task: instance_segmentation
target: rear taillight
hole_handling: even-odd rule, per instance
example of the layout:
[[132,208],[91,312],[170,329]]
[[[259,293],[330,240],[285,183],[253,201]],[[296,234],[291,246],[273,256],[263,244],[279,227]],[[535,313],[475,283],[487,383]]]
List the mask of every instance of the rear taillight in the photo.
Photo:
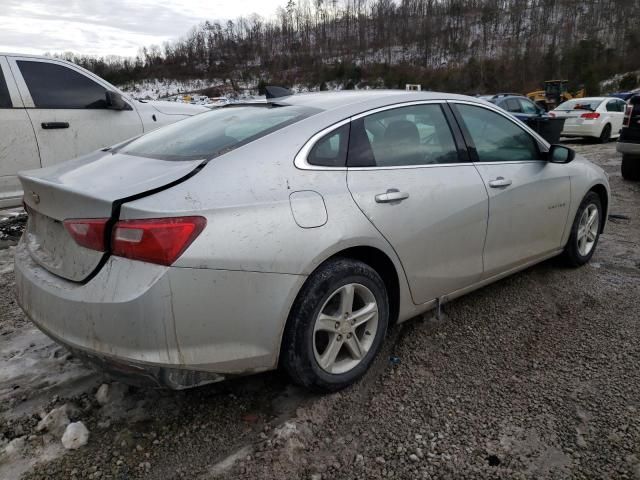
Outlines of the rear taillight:
[[[113,228],[111,238],[111,254],[136,260],[165,265],[172,265],[203,230],[206,225],[206,218],[197,216],[189,217],[176,217],[134,220],[125,220],[117,222]],[[70,219],[64,221],[64,226],[76,243],[86,248],[102,252],[106,252],[105,237],[105,232],[108,219]]]
[[172,265],[203,230],[206,224],[206,218],[194,216],[195,217],[181,217],[120,221],[115,224],[112,235],[111,248],[114,255],[132,259],[164,265]]
[[594,112],[590,112],[588,113],[584,113],[579,116],[582,118],[591,120],[600,118],[600,113]]
[[108,219],[72,219],[64,221],[64,226],[76,243],[86,248],[103,252],[105,251],[105,230]]
[[624,123],[624,126],[629,127],[631,123],[631,118],[633,110],[633,106],[629,105],[626,108],[626,110],[623,123]]

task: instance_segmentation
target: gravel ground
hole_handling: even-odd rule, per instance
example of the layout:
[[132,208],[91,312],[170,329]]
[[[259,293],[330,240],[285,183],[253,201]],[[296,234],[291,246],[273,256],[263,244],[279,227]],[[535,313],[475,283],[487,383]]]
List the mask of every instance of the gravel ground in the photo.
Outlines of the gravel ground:
[[[0,477],[24,472],[23,479],[67,478],[162,479],[189,478],[337,479],[376,478],[640,479],[640,326],[640,184],[624,182],[619,175],[620,159],[613,144],[597,145],[574,141],[571,146],[608,170],[612,186],[611,219],[590,264],[580,269],[569,269],[553,259],[448,304],[441,320],[429,315],[394,328],[375,366],[359,384],[342,392],[322,397],[309,395],[292,386],[277,372],[181,392],[142,390],[111,384],[107,399],[96,400],[96,389],[105,381],[99,373],[78,368],[81,391],[68,388],[75,380],[66,378],[58,393],[18,387],[0,406],[0,445],[16,438],[26,438],[25,446],[11,458],[0,457]],[[35,430],[42,414],[66,403],[69,419],[82,421],[91,432],[88,445],[64,454],[50,447],[60,442],[54,434]],[[13,275],[10,270],[0,274],[0,338],[9,343],[29,327],[12,301]],[[65,366],[76,360],[62,357]]]

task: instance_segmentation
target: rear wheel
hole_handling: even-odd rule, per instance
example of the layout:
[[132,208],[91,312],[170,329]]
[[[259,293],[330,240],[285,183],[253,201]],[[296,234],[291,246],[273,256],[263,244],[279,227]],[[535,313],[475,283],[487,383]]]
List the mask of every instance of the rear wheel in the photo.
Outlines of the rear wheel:
[[388,325],[389,310],[387,294],[384,283],[376,271],[366,264],[352,259],[340,258],[326,262],[311,275],[300,292],[292,308],[284,335],[281,355],[283,367],[295,383],[316,391],[336,391],[353,383],[366,372],[381,347]]
[[621,169],[621,173],[623,178],[627,180],[637,181],[640,180],[640,156],[623,155]]
[[610,124],[606,124],[604,127],[598,140],[599,140],[600,143],[606,143],[610,141],[611,136],[612,128]]
[[589,192],[584,198],[579,207],[574,220],[570,236],[564,251],[564,256],[568,264],[575,267],[581,266],[587,263],[593,255],[599,239],[600,233],[600,227],[602,220],[602,207],[600,197],[594,192]]

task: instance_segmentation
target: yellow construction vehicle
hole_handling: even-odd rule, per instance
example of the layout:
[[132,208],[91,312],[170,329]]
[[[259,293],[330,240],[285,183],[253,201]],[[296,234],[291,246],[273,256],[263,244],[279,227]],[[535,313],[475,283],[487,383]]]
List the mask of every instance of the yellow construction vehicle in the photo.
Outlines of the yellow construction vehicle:
[[568,80],[549,80],[544,82],[544,90],[540,90],[531,92],[525,95],[531,100],[538,105],[548,111],[553,109],[563,102],[575,98],[584,98],[586,95],[586,90],[583,88],[573,94],[569,92],[567,88],[568,84]]

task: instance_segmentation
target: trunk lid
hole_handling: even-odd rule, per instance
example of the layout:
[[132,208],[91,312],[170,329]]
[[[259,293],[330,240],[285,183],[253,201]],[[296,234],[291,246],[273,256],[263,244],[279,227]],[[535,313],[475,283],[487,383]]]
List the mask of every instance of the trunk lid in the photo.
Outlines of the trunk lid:
[[59,165],[43,169],[23,172],[19,174],[24,193],[24,201],[29,214],[24,240],[34,261],[52,273],[68,280],[79,282],[88,278],[100,264],[106,254],[77,245],[62,223],[67,219],[112,218],[122,201],[134,196],[142,196],[172,184],[193,172],[203,161],[197,160],[173,162],[100,151]]

